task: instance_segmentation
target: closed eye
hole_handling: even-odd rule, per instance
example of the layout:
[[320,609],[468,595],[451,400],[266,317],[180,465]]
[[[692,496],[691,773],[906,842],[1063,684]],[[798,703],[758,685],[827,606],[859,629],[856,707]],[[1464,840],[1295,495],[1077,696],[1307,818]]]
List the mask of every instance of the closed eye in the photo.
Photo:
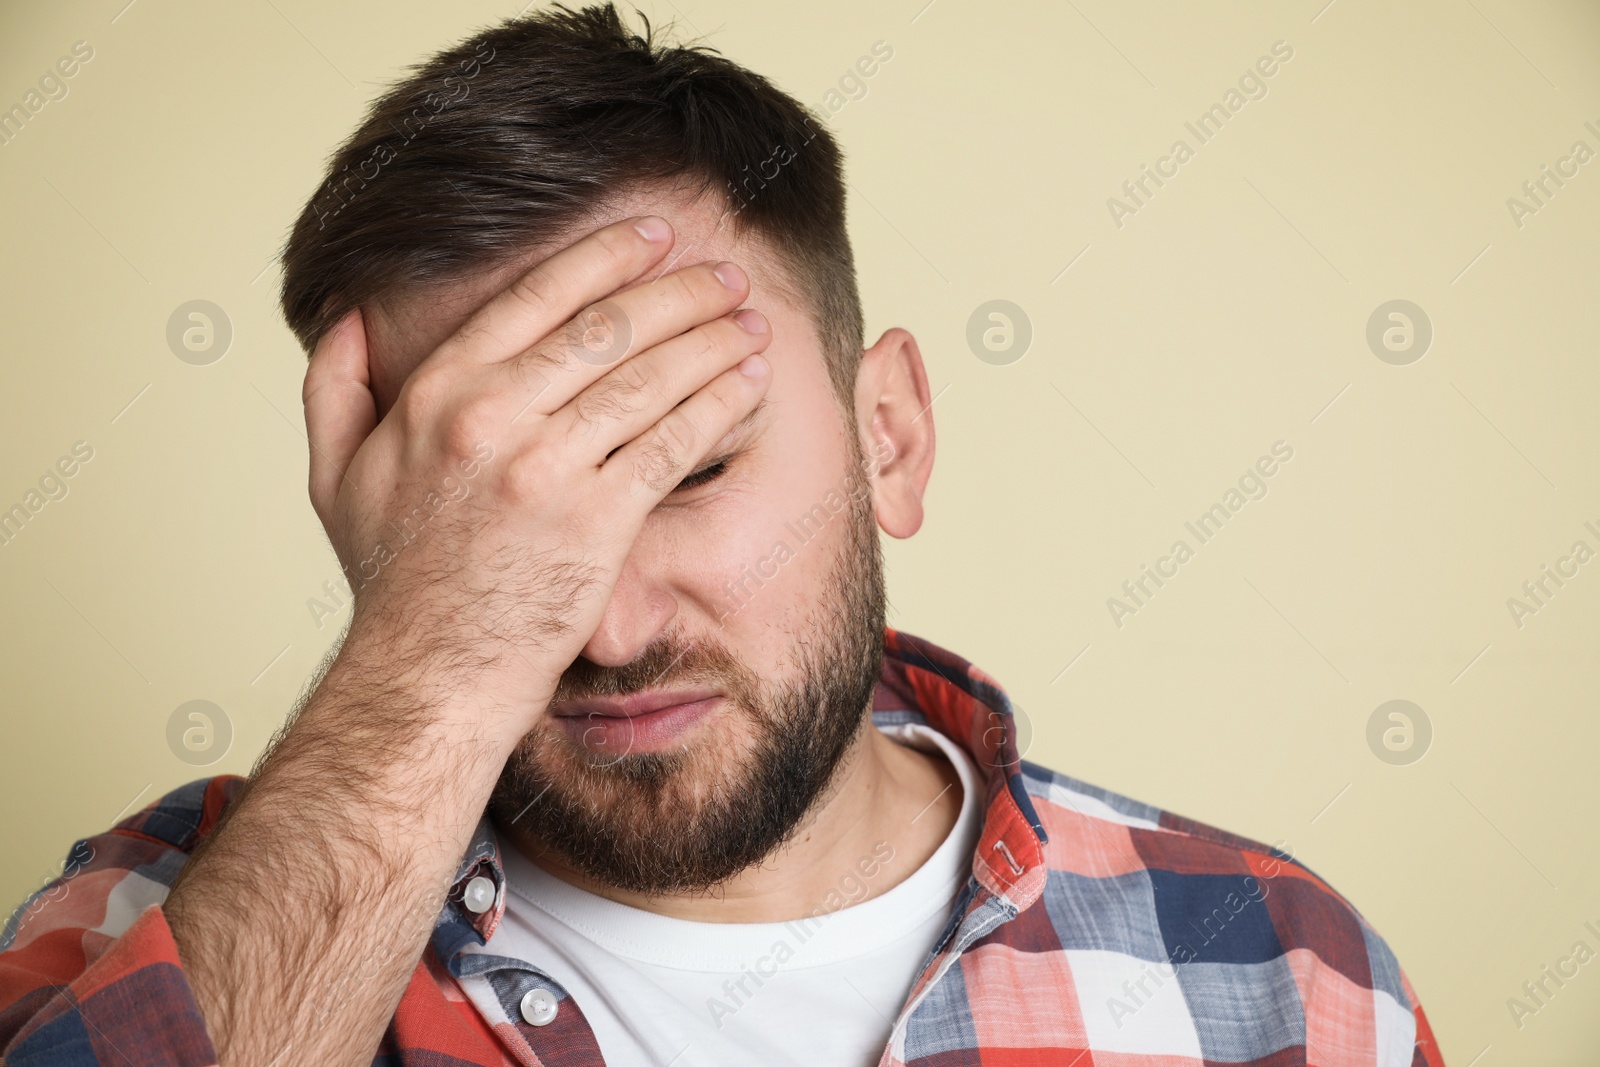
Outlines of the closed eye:
[[722,460],[695,472],[686,477],[675,487],[674,492],[691,489],[710,482],[714,480],[724,472],[727,466],[727,460]]

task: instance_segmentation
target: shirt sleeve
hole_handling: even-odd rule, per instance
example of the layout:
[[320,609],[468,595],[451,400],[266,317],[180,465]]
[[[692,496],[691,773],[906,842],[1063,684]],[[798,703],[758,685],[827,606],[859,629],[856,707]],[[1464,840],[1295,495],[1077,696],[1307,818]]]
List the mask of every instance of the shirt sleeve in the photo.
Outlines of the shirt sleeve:
[[62,873],[19,906],[0,936],[0,1063],[15,1067],[214,1067],[216,1055],[183,969],[161,906],[171,885],[194,848],[215,823],[243,780],[227,775],[183,786],[103,833],[75,842],[62,866]]
[[1308,1060],[1327,1064],[1360,1064],[1375,1067],[1444,1067],[1443,1058],[1417,994],[1388,943],[1349,902],[1302,865],[1285,865],[1268,902],[1278,899],[1274,917],[1275,932],[1289,950],[1286,955],[1300,993]]
[[1412,1006],[1412,1013],[1415,1020],[1415,1035],[1411,1067],[1444,1067],[1443,1057],[1421,1004],[1403,969],[1400,969],[1400,979],[1404,990]]

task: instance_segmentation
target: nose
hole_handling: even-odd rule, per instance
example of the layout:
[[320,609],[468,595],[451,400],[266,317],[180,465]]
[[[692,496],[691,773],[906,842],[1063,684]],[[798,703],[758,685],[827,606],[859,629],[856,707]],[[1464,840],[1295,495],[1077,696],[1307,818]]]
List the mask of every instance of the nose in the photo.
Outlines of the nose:
[[583,657],[601,667],[620,667],[630,662],[659,637],[678,612],[677,600],[670,591],[646,573],[634,552],[626,561],[598,627],[582,650]]

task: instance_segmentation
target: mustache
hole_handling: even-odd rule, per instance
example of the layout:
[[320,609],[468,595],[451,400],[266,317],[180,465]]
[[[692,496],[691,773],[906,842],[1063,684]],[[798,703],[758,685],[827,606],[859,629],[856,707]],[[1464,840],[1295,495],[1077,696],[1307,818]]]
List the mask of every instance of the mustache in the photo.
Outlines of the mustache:
[[703,684],[721,686],[737,698],[746,697],[758,687],[758,678],[722,645],[670,635],[654,642],[628,663],[615,667],[603,666],[581,656],[564,672],[550,703],[589,698],[626,696],[653,689]]

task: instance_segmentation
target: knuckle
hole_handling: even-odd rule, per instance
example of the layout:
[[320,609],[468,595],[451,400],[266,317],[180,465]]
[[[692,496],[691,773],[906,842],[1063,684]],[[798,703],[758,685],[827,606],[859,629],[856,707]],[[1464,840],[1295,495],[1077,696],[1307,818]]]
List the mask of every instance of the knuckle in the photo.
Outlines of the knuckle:
[[396,401],[395,407],[406,427],[416,427],[424,424],[437,415],[447,386],[441,375],[430,369],[418,369],[406,380]]
[[[699,304],[708,287],[704,285],[704,277],[708,272],[677,271],[661,279],[663,286],[660,296],[662,306],[667,308],[688,306],[693,307]],[[691,273],[697,275],[698,284],[690,278]]]
[[679,467],[670,448],[659,440],[653,440],[642,448],[635,466],[637,476],[651,491],[664,494],[669,491],[679,479]]
[[746,395],[743,389],[724,379],[712,381],[706,390],[717,409],[712,416],[718,419],[731,419],[736,415],[742,415],[746,408]]
[[660,422],[655,440],[668,450],[668,455],[675,469],[681,467],[686,469],[693,451],[700,437],[693,425],[680,412],[669,416]]
[[553,339],[548,343],[542,343],[530,349],[515,361],[516,373],[527,375],[523,380],[532,380],[537,376],[549,381],[558,378],[567,373],[572,366],[575,358],[568,343],[564,340]]
[[486,395],[477,395],[464,401],[441,430],[440,449],[451,459],[457,460],[470,458],[474,455],[480,442],[489,439],[495,428],[495,424],[499,416],[492,398]]
[[709,325],[692,331],[688,339],[690,354],[697,361],[714,354],[725,346],[732,347],[729,343],[732,339],[718,326]]
[[663,493],[670,491],[688,471],[688,461],[684,458],[690,455],[696,437],[692,428],[679,418],[669,418],[660,423],[655,431],[641,449],[636,465],[637,476],[653,491]]
[[547,310],[552,306],[553,294],[556,288],[544,265],[540,264],[521,275],[512,285],[510,289],[511,295],[535,313]]
[[530,399],[536,401],[552,386],[551,376],[545,371],[552,369],[549,360],[530,351],[526,357],[513,360],[508,367],[508,376],[513,384],[528,394]]
[[582,402],[572,404],[573,417],[566,422],[562,446],[563,451],[570,454],[580,454],[589,450],[601,428],[601,424],[589,418],[584,412]]
[[601,380],[626,400],[642,399],[654,389],[647,370],[637,362],[632,361],[621,364]]
[[546,453],[538,447],[530,447],[508,460],[502,478],[502,489],[507,502],[516,505],[529,504],[547,492],[552,468]]
[[577,416],[583,422],[596,423],[606,420],[622,419],[642,409],[647,403],[651,385],[645,372],[635,364],[624,363],[597,382],[578,397]]
[[301,399],[303,404],[308,403],[312,395],[324,385],[327,374],[314,360],[309,366],[303,379]]
[[648,247],[648,242],[631,226],[616,228],[608,228],[597,233],[596,237],[599,244],[616,265],[623,266],[633,261],[642,249]]

